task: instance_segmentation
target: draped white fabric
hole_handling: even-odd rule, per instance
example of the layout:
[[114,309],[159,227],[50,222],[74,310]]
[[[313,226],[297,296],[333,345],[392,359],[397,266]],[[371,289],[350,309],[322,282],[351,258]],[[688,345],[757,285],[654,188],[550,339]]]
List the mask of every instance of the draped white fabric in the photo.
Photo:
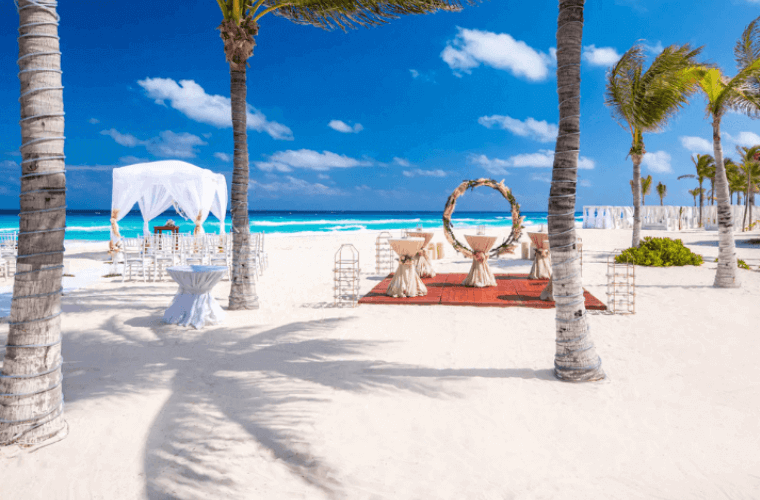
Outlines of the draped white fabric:
[[223,175],[177,160],[162,161],[137,164],[113,169],[112,219],[111,240],[115,241],[118,236],[116,223],[130,211],[134,204],[138,203],[145,222],[143,228],[145,235],[149,234],[149,222],[175,203],[196,225],[196,232],[203,233],[202,225],[211,211],[220,221],[220,234],[224,233],[224,221],[228,199],[226,180]]
[[192,326],[197,329],[203,328],[206,324],[215,325],[224,320],[225,314],[218,303],[210,294],[211,290],[220,281],[227,269],[222,266],[192,266],[176,266],[167,268],[167,272],[179,285],[179,289],[171,304],[164,314],[163,321],[170,324],[177,324],[181,326]]
[[386,294],[393,297],[411,297],[427,295],[427,289],[417,273],[413,260],[406,263],[400,263],[395,272],[394,276],[389,284]]

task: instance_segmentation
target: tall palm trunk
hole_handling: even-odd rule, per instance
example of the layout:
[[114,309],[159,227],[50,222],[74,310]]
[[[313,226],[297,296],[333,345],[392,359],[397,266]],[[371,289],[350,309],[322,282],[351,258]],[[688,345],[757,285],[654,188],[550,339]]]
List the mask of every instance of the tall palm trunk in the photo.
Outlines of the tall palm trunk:
[[718,204],[719,247],[718,266],[714,283],[714,287],[731,288],[740,287],[740,282],[737,276],[737,260],[733,232],[732,214],[731,207],[728,201],[728,183],[722,153],[722,148],[720,134],[720,126],[721,116],[713,116],[713,128],[714,158],[716,170],[715,179],[715,188]]
[[[751,189],[751,165],[747,165],[747,188],[745,198],[745,208],[742,221],[742,232],[745,232],[747,214],[749,206],[748,199],[749,201],[749,193]],[[749,214],[750,218],[749,223],[751,223],[751,210]]]
[[641,178],[641,170],[640,166],[642,159],[642,155],[636,154],[632,154],[633,166],[633,194],[634,216],[634,220],[632,242],[632,247],[638,247],[640,243],[641,233],[641,207],[642,201]]
[[233,239],[233,266],[232,281],[228,306],[230,310],[251,309],[258,309],[259,305],[254,282],[254,274],[255,270],[252,264],[250,242],[250,228],[248,208],[249,165],[247,143],[246,116],[246,69],[244,65],[240,70],[231,69],[231,102],[234,143],[234,162],[231,195],[231,204]]
[[704,192],[702,186],[704,181],[700,179],[699,184],[699,190],[700,188],[699,197],[699,227],[703,227],[702,217],[704,201]]
[[234,145],[233,175],[230,199],[231,203],[233,242],[233,268],[228,308],[232,310],[255,309],[259,307],[254,280],[255,269],[252,264],[250,242],[250,228],[248,211],[249,163],[247,144],[246,67],[247,61],[253,54],[258,26],[250,16],[240,20],[225,18],[219,27],[224,44],[226,59],[230,66],[231,88],[231,114],[233,127]]
[[548,218],[550,250],[553,264],[552,289],[556,305],[556,333],[555,376],[561,380],[578,382],[604,379],[604,373],[589,334],[579,263],[579,256],[576,245],[575,216],[577,169],[580,141],[580,69],[582,41],[584,0],[560,0],[557,35],[557,80],[560,115],[548,209]]
[[57,15],[55,4],[35,5],[29,0],[19,0],[18,7],[20,22],[19,50],[22,157],[18,254],[10,317],[8,341],[0,374],[0,445],[15,443],[39,443],[64,433],[61,357],[61,290],[63,266],[63,246],[65,222],[64,125]]

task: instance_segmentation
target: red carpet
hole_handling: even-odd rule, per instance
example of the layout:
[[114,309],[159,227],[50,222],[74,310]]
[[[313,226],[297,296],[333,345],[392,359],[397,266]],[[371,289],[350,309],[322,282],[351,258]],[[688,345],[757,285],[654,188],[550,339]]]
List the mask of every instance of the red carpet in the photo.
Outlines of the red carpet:
[[[497,287],[477,288],[466,287],[461,285],[467,274],[439,274],[435,277],[422,279],[428,290],[428,295],[419,297],[397,298],[384,295],[394,274],[390,274],[367,294],[359,300],[359,304],[383,304],[448,305],[475,306],[553,308],[556,303],[539,300],[540,293],[547,284],[548,280],[529,280],[526,274],[495,274]],[[606,310],[606,306],[584,289],[586,310]]]

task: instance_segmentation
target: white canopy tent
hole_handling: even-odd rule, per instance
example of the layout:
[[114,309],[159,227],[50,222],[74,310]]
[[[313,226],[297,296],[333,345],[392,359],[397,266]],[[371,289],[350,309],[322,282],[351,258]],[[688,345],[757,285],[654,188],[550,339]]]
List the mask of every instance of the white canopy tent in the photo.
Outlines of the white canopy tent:
[[220,235],[225,232],[224,222],[228,197],[226,180],[223,175],[177,160],[169,160],[130,165],[114,169],[111,220],[111,240],[112,246],[120,236],[117,222],[127,215],[136,202],[139,206],[144,220],[144,235],[150,235],[149,222],[169,208],[173,206],[179,215],[186,219],[192,219],[195,223],[194,234],[204,233],[202,226],[210,211],[220,222]]

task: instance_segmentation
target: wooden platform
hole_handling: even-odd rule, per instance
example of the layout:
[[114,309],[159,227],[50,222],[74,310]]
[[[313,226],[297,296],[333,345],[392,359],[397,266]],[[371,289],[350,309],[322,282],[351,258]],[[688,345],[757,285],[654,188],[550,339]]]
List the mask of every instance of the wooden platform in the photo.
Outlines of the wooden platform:
[[[476,306],[487,307],[517,307],[554,308],[556,302],[539,300],[540,294],[549,280],[529,280],[526,274],[495,274],[498,287],[474,288],[461,286],[467,274],[439,274],[435,277],[422,279],[428,290],[428,295],[419,297],[396,298],[385,295],[393,274],[384,279],[367,294],[359,300],[359,304],[398,304]],[[584,290],[586,310],[606,310],[606,306],[589,292]]]

